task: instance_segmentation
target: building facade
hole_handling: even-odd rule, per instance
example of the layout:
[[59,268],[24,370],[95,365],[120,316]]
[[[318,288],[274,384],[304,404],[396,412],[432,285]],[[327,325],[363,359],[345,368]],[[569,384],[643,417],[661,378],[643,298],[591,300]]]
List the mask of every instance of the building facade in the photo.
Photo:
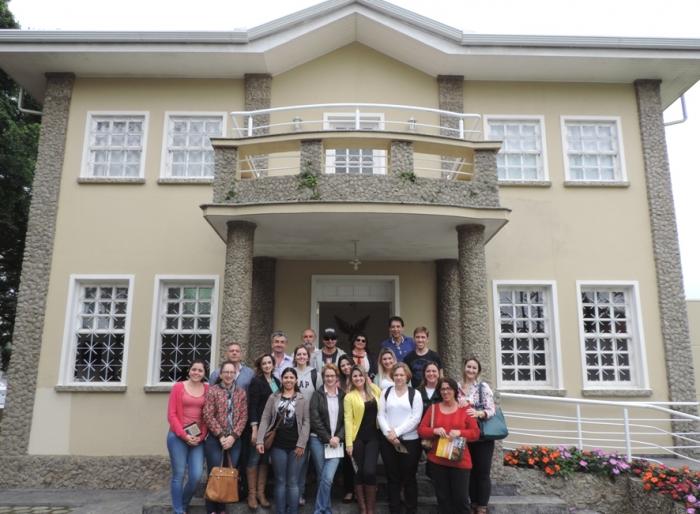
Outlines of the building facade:
[[267,348],[273,328],[287,331],[292,349],[306,326],[367,329],[375,346],[386,334],[386,317],[401,314],[408,331],[425,324],[451,375],[459,374],[463,357],[476,354],[484,363],[485,377],[497,390],[559,396],[694,401],[696,394],[662,116],[663,110],[700,78],[700,41],[470,36],[385,2],[329,2],[242,33],[113,34],[4,31],[0,36],[0,65],[43,102],[42,128],[0,450],[0,462],[22,470],[0,481],[10,486],[45,465],[52,484],[90,485],[99,466],[116,487],[157,482],[165,451],[167,391],[193,357],[217,363],[223,341],[242,341],[248,360]]

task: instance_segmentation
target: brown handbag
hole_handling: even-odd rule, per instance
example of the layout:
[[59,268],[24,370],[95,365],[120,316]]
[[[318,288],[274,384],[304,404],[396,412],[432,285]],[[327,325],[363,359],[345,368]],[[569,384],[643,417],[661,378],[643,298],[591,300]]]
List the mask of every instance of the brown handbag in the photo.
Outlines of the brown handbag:
[[263,444],[265,452],[266,452],[271,448],[275,438],[277,430],[279,426],[283,416],[278,413],[275,421],[270,429],[265,433],[263,440]]
[[[431,450],[433,446],[434,438],[429,438],[431,439],[422,439],[421,442],[421,446],[427,451]],[[434,424],[435,406],[435,404],[432,404],[431,409],[430,427],[432,430]]]
[[222,465],[213,467],[208,478],[205,494],[205,498],[213,502],[220,503],[235,503],[239,501],[239,487],[238,489],[239,476],[238,469],[224,465],[226,450],[222,457]]

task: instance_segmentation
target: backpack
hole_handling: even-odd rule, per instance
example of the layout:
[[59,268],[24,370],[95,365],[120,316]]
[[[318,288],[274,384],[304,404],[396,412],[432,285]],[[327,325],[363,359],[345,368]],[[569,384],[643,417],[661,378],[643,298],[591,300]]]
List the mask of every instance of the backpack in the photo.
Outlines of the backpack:
[[[415,395],[415,389],[411,387],[408,387],[409,401],[411,408],[413,407],[413,402]],[[384,395],[385,399],[385,403],[388,399],[388,397],[390,392],[393,388],[395,386],[389,386],[386,390]]]

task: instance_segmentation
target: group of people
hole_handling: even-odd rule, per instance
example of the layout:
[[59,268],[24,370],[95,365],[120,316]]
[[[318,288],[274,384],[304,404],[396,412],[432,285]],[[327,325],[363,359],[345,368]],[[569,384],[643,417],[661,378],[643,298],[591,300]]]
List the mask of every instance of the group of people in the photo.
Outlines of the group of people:
[[[338,468],[342,466],[345,504],[356,500],[361,514],[375,514],[378,457],[384,462],[390,513],[417,513],[417,470],[423,451],[427,453],[426,473],[432,480],[440,510],[445,513],[486,513],[491,489],[490,470],[494,441],[480,441],[477,420],[492,417],[495,412],[493,393],[487,383],[478,380],[482,365],[473,356],[465,360],[461,380],[443,376],[441,357],[428,348],[429,332],[424,326],[414,329],[413,338],[403,335],[404,320],[393,316],[389,321],[390,338],[380,344],[381,349],[376,359],[368,352],[366,334],[352,336],[352,351],[346,353],[337,346],[337,334],[331,327],[322,333],[322,349],[315,349],[316,332],[308,328],[291,355],[286,354],[287,336],[279,331],[271,335],[271,352],[256,357],[254,371],[243,363],[240,343],[229,343],[225,360],[206,383],[206,364],[198,359],[190,364],[188,379],[174,384],[167,407],[170,430],[166,439],[172,467],[171,492],[174,513],[186,512],[202,474],[205,457],[208,470],[227,462],[234,467],[244,467],[248,506],[252,509],[271,506],[265,494],[269,465],[273,468],[275,513],[294,514],[306,503],[305,492],[309,461],[313,462],[318,484],[314,514],[331,514],[331,488]],[[225,513],[225,505],[206,500],[207,513]]]

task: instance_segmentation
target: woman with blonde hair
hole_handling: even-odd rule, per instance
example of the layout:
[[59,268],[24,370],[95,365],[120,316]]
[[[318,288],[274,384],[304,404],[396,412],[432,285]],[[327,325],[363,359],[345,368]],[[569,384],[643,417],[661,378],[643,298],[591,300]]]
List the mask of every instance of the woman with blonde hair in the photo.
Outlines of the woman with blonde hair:
[[377,362],[377,373],[374,378],[374,382],[383,392],[387,387],[395,385],[391,377],[392,370],[397,361],[395,353],[389,348],[383,348],[379,354]]
[[379,433],[377,426],[378,403],[381,392],[378,386],[372,383],[364,369],[357,365],[352,368],[351,379],[352,384],[351,389],[344,398],[344,416],[346,451],[353,460],[357,469],[355,477],[355,494],[361,514],[374,514],[376,505],[376,495],[377,487],[376,472],[379,449]]

